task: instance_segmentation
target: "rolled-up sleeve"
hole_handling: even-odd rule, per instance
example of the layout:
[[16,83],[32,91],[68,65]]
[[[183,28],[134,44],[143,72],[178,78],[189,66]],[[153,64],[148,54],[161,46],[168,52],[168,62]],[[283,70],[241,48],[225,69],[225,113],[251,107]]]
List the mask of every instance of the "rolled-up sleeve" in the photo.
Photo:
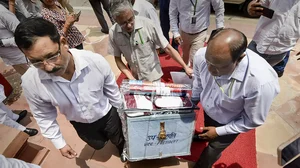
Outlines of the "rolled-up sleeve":
[[192,92],[192,96],[191,98],[193,102],[197,102],[200,101],[200,94],[201,94],[203,89],[200,76],[200,67],[202,63],[202,59],[201,58],[205,52],[204,50],[203,52],[201,48],[195,55],[194,57],[193,68],[194,76]]
[[223,0],[212,0],[212,2],[211,3],[215,12],[216,18],[216,28],[220,28],[224,27],[224,13],[225,11],[224,4]]
[[52,142],[57,149],[59,149],[63,148],[66,144],[66,143],[63,137],[58,124],[56,120],[57,116],[57,111],[55,106],[54,106],[49,102],[45,102],[36,94],[35,93],[34,85],[23,85],[23,81],[22,85],[25,97],[26,97],[27,101],[35,119],[40,128],[42,135],[52,141]]
[[261,125],[265,122],[266,118],[271,106],[273,100],[276,96],[279,93],[280,89],[278,82],[279,81],[273,81],[260,86],[260,87],[254,89],[250,93],[245,99],[244,107],[244,111],[239,118],[229,123],[224,126],[216,128],[216,131],[219,136],[230,134],[235,134],[239,133],[246,132],[257,127]]
[[179,14],[177,5],[179,0],[171,0],[170,3],[169,8],[169,12],[170,24],[171,30],[175,38],[180,36],[178,25],[178,16]]

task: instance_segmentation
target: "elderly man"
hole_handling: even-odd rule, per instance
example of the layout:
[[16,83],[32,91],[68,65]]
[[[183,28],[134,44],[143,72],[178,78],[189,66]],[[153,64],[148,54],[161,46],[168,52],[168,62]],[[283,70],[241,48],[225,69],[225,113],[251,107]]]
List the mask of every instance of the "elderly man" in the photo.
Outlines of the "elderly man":
[[224,2],[221,0],[171,0],[170,3],[169,10],[170,22],[171,30],[174,36],[176,43],[181,45],[183,52],[183,61],[187,64],[193,65],[193,58],[196,52],[199,48],[203,47],[206,40],[207,31],[206,31],[210,24],[210,20],[211,6],[212,6],[215,12],[216,18],[216,27],[219,28],[224,27]]
[[[115,3],[111,5],[111,9],[112,15],[117,23],[110,29],[109,36],[109,53],[114,56],[117,65],[121,72],[125,74],[127,78],[131,79],[135,79],[151,81],[159,81],[163,74],[157,53],[156,52],[156,45],[162,48],[174,59],[183,67],[188,76],[192,76],[192,71],[183,61],[178,53],[168,42],[164,37],[162,33],[152,21],[146,18],[142,17],[134,16],[134,12],[131,5],[128,1],[124,0],[119,3]],[[126,67],[121,58],[121,54],[123,54],[130,67],[130,70]]]
[[[290,0],[286,1],[278,0],[261,0],[259,1],[253,1],[249,3],[248,8],[249,14],[252,16],[260,16],[260,17],[253,39],[249,44],[248,48],[252,50],[261,56],[269,62],[271,66],[275,69],[279,77],[283,75],[286,64],[288,60],[290,50],[295,46],[297,42],[300,37],[299,18],[300,8],[300,0]],[[262,15],[263,8],[260,6],[263,6],[274,10],[273,18],[268,18]]]
[[247,48],[247,40],[244,34],[237,30],[228,28],[229,29],[218,29],[212,33],[206,48],[202,48],[196,52],[194,63],[194,67],[195,79],[193,84],[192,97],[193,102],[196,104],[200,101],[204,109],[205,127],[201,129],[204,131],[198,135],[200,139],[209,140],[208,146],[205,148],[195,166],[195,168],[210,168],[219,158],[223,150],[229,146],[235,139],[239,133],[246,132],[263,124],[265,120],[273,100],[279,92],[280,88],[277,75],[270,65],[261,57]]
[[120,155],[123,151],[124,139],[122,132],[121,123],[116,109],[121,105],[121,96],[117,85],[115,81],[115,77],[108,63],[101,55],[88,51],[68,48],[66,37],[61,38],[54,24],[41,18],[32,18],[20,23],[15,32],[15,39],[18,46],[24,53],[32,65],[22,77],[22,85],[26,99],[43,135],[52,141],[55,147],[60,150],[61,154],[68,158],[74,158],[77,154],[66,142],[61,134],[59,126],[56,120],[57,114],[57,106],[59,110],[73,126],[82,140],[95,149],[102,149],[109,139],[118,148]]

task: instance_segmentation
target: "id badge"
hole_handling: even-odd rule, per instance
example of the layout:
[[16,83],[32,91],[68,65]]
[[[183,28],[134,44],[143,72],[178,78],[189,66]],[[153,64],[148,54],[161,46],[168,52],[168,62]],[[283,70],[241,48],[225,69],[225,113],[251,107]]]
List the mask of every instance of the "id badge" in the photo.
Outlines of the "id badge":
[[191,24],[196,24],[196,17],[194,15],[191,19]]

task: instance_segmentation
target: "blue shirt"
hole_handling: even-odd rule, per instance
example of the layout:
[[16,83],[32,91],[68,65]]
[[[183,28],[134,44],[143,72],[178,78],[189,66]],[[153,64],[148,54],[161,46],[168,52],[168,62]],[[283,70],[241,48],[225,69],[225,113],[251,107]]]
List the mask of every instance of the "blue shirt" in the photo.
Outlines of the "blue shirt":
[[[193,83],[192,98],[193,101],[200,101],[207,115],[224,126],[215,128],[219,136],[230,134],[235,134],[245,132],[263,124],[265,120],[273,100],[280,90],[277,74],[269,64],[261,57],[252,51],[247,49],[245,53],[246,55],[237,66],[232,74],[214,78],[210,73],[207,68],[205,57],[206,48],[200,48],[196,54],[194,60],[194,71],[195,79]],[[220,89],[223,88],[224,92]]]

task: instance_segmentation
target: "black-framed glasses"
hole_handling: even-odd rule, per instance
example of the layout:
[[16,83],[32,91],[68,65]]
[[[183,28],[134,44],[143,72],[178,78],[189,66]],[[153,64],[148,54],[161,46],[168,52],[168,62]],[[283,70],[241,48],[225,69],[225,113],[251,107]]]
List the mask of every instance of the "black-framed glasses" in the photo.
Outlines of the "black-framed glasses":
[[47,58],[42,61],[34,62],[29,61],[27,57],[26,56],[27,64],[33,66],[37,68],[43,67],[44,66],[44,62],[51,63],[55,63],[60,55],[61,55],[60,44],[59,45],[59,49],[56,54],[53,55]]
[[208,40],[207,42],[208,44],[210,40],[211,41],[217,34],[223,30],[224,30],[223,26],[222,28],[218,28],[213,30],[212,31]]

